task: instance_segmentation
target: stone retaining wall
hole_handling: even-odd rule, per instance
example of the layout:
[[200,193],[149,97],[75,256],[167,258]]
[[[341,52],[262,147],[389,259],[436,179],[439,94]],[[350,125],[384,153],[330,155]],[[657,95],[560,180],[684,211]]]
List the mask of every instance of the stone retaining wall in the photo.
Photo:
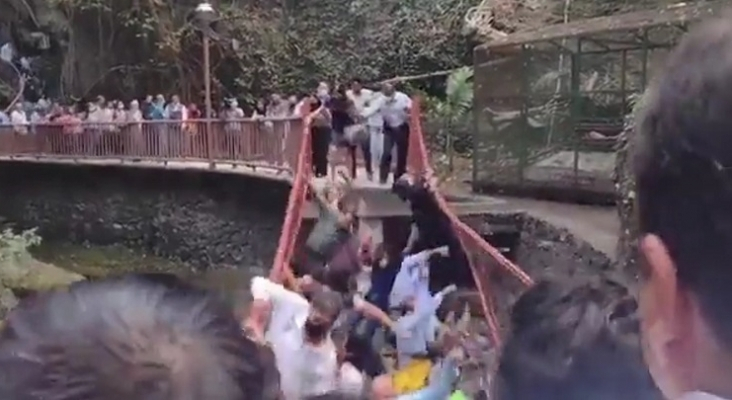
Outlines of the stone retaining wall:
[[16,162],[2,162],[0,166],[0,217],[20,228],[39,227],[39,234],[46,240],[105,245],[120,243],[202,268],[252,266],[266,269],[270,267],[275,252],[288,194],[289,185],[248,176],[201,171],[186,171],[104,166],[81,166]]

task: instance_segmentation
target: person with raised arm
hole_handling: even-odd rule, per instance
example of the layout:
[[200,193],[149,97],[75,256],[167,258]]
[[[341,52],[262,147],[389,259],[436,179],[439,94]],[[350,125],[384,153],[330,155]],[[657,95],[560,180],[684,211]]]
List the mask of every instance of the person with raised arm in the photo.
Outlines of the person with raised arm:
[[418,253],[406,256],[403,260],[399,271],[393,284],[389,299],[390,308],[398,308],[403,306],[410,298],[418,302],[423,302],[432,297],[429,289],[430,271],[430,263],[440,258],[449,256],[449,249],[446,245],[441,247],[422,251]]
[[457,289],[456,285],[449,285],[431,297],[423,297],[414,295],[407,298],[403,306],[405,313],[396,321],[397,331],[404,333],[397,337],[397,365],[401,368],[406,368],[415,360],[423,360],[427,357],[429,345],[435,341],[440,322],[437,318],[436,314],[445,297]]
[[269,344],[274,350],[282,381],[281,384],[285,399],[300,399],[306,396],[327,393],[345,385],[352,387],[360,384],[354,375],[355,367],[349,363],[345,362],[342,348],[347,340],[349,328],[343,310],[347,307],[370,318],[380,319],[386,326],[393,328],[394,324],[382,311],[366,302],[359,296],[353,296],[345,301],[343,295],[320,285],[312,286],[313,281],[299,283],[307,297],[301,294],[287,289],[283,286],[261,277],[255,277],[251,284],[253,300],[249,317],[245,324],[246,331],[259,341]]
[[252,335],[269,344],[273,349],[280,374],[281,387],[285,400],[297,400],[310,395],[318,395],[337,389],[338,385],[338,373],[337,350],[331,336],[331,330],[343,307],[342,298],[339,294],[326,290],[313,293],[309,302],[305,297],[263,277],[254,277],[251,283],[251,291],[253,298],[253,309],[269,311],[266,318],[257,314],[257,321],[250,321],[248,327]]
[[326,185],[322,190],[318,190],[310,181],[309,189],[313,202],[316,207],[318,214],[317,220],[305,243],[305,262],[304,273],[312,275],[318,270],[324,267],[332,258],[341,245],[350,239],[352,235],[352,229],[355,219],[356,203],[349,198],[351,182],[346,176],[343,187]]

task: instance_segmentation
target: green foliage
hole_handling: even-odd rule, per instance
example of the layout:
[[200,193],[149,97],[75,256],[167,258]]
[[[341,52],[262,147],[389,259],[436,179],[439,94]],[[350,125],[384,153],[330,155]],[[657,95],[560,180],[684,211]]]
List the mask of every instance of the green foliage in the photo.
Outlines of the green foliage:
[[445,90],[442,97],[427,97],[425,101],[424,124],[428,140],[433,149],[445,154],[448,158],[447,162],[451,164],[454,153],[468,156],[472,151],[473,105],[473,68],[465,67],[456,70],[447,77]]
[[[217,6],[221,19],[214,24],[211,53],[214,96],[219,98],[233,94],[249,100],[276,90],[292,93],[312,89],[319,80],[343,81],[358,76],[366,82],[468,65],[471,60],[472,38],[461,33],[462,19],[468,9],[480,0],[430,0],[412,1],[390,0],[355,1],[332,0],[221,0]],[[59,60],[52,62],[46,78],[56,82],[61,74],[61,94],[77,96],[99,93],[129,97],[158,92],[166,93],[177,92],[190,100],[199,101],[203,87],[203,77],[201,33],[191,17],[198,0],[26,0],[62,49]]]
[[42,238],[36,233],[37,228],[26,230],[17,235],[9,227],[0,233],[0,263],[9,262],[13,262],[30,258],[29,247],[40,245]]

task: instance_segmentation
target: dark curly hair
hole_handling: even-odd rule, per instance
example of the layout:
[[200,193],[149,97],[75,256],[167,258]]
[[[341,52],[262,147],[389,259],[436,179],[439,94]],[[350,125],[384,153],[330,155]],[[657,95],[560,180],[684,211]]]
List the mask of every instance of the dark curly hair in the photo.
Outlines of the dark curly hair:
[[655,386],[642,359],[637,314],[637,302],[623,285],[609,279],[600,279],[591,282],[561,283],[542,281],[524,293],[511,310],[512,332],[504,347],[498,370],[496,394],[498,400],[609,400],[626,399],[631,400],[662,399],[661,395]]

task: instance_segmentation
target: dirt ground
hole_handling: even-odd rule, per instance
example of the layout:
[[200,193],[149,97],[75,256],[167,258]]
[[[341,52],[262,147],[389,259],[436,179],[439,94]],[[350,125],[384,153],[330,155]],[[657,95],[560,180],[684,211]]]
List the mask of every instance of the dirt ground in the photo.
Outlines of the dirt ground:
[[576,237],[580,238],[611,259],[615,259],[619,228],[619,221],[615,207],[581,205],[512,197],[476,195],[472,193],[469,181],[472,176],[472,161],[465,159],[456,159],[454,165],[454,173],[439,173],[442,192],[456,195],[473,197],[477,200],[481,198],[496,198],[506,201],[497,211],[509,211],[524,212],[535,218],[542,220],[559,228],[566,229]]

